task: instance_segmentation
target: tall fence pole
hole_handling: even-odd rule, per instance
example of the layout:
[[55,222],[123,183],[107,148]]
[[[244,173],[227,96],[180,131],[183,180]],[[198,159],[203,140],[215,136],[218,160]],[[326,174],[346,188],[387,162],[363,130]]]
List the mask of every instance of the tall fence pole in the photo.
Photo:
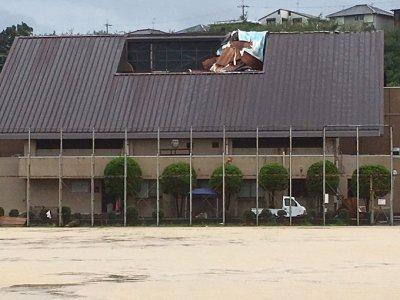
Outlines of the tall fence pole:
[[360,224],[359,208],[360,202],[360,194],[359,175],[359,126],[356,126],[356,180],[357,178],[356,187],[356,194],[357,200],[356,204],[357,204],[356,212],[357,222],[357,226],[361,225]]
[[124,140],[124,199],[123,216],[124,220],[123,221],[125,227],[127,224],[126,216],[127,206],[127,163],[128,147],[127,130],[125,127]]
[[158,127],[157,134],[157,149],[156,168],[156,173],[157,179],[156,183],[157,187],[156,196],[157,196],[156,205],[156,210],[157,218],[156,222],[157,226],[159,226],[160,220],[160,160],[160,130]]
[[259,129],[257,126],[256,131],[256,226],[260,225],[259,224]]
[[59,163],[58,170],[59,168],[58,187],[58,212],[59,226],[63,226],[62,211],[62,202],[63,186],[63,182],[62,178],[63,172],[63,164],[62,160],[63,152],[63,131],[61,128],[60,133],[60,138],[59,157]]
[[27,220],[27,225],[29,228],[30,224],[30,187],[31,167],[31,130],[29,127],[28,135],[27,164],[27,168],[26,173],[27,171],[26,186],[26,202]]
[[224,125],[223,127],[223,147],[222,158],[223,162],[222,167],[222,206],[222,222],[224,226],[226,221],[226,220],[225,197],[226,197],[225,192],[225,164],[226,146],[226,139],[225,134],[226,136],[225,127]]
[[326,193],[326,128],[324,125],[323,132],[323,171],[322,189],[322,198],[323,218],[323,224],[325,227],[326,223],[326,205],[325,201]]
[[393,163],[394,165],[393,158],[393,128],[394,127],[390,126],[390,175],[391,173],[390,178],[391,183],[390,188],[391,186],[390,193],[390,223],[393,227],[394,223],[394,219],[393,204],[394,182],[394,173],[393,175],[394,168]]
[[189,214],[190,225],[192,225],[192,208],[193,210],[192,202],[193,198],[192,191],[193,188],[192,183],[193,178],[192,165],[193,144],[193,131],[191,126],[190,128],[190,159],[189,163],[190,167],[190,192],[189,196],[190,196],[189,210],[190,216]]
[[95,162],[94,158],[95,152],[95,130],[93,127],[92,132],[92,144],[91,163],[91,225],[93,228],[94,224],[94,182]]
[[290,197],[289,204],[289,219],[290,227],[292,224],[292,126],[290,126],[289,131],[289,199]]

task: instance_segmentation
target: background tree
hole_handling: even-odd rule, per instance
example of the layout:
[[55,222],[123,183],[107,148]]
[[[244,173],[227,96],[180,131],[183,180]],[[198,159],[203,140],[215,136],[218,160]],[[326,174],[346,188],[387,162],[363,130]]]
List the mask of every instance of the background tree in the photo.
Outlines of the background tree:
[[[367,211],[370,211],[370,204],[373,199],[370,198],[374,196],[382,197],[386,195],[390,192],[390,171],[385,167],[381,165],[364,165],[359,168],[359,186],[360,198],[366,199],[366,207]],[[351,184],[352,193],[357,194],[357,170],[355,170],[352,175]],[[372,195],[370,194],[372,189]]]
[[271,208],[275,208],[275,192],[286,190],[288,186],[289,180],[289,175],[287,170],[281,165],[276,163],[272,163],[263,166],[260,170],[259,175],[259,182],[260,186],[265,192],[269,192],[272,200],[270,204]]
[[[190,164],[183,162],[178,162],[170,165],[165,168],[161,176],[160,181],[161,187],[164,193],[174,196],[175,201],[177,217],[181,217],[183,214],[183,209],[185,197],[186,197],[190,190]],[[192,185],[195,186],[196,180],[196,173],[192,168]]]
[[[113,159],[109,162],[105,168],[104,172],[104,176],[105,190],[106,194],[114,199],[114,201],[121,200],[124,196],[124,157],[118,157]],[[140,167],[136,161],[131,158],[127,158],[127,195],[132,196],[137,195],[140,190],[142,179],[142,172]]]
[[[308,190],[310,194],[316,196],[320,201],[320,206],[322,206],[323,196],[322,198],[323,186],[323,161],[319,161],[311,165],[308,170],[306,180]],[[326,193],[332,195],[336,195],[339,184],[339,172],[335,164],[331,162],[326,160],[325,167],[326,165],[325,176],[325,189]]]
[[[225,180],[226,210],[229,210],[230,205],[231,201],[231,197],[235,194],[239,192],[243,183],[243,175],[240,169],[236,165],[226,163],[225,166]],[[212,174],[209,182],[209,186],[220,194],[222,194],[223,180],[223,166],[221,165],[214,170]]]
[[33,28],[27,25],[26,23],[22,22],[21,24],[13,25],[8,27],[2,31],[0,33],[0,73],[4,65],[6,58],[14,40],[16,36],[28,36],[32,35],[33,31]]
[[395,29],[385,31],[385,64],[386,86],[400,86],[400,28],[393,28]]

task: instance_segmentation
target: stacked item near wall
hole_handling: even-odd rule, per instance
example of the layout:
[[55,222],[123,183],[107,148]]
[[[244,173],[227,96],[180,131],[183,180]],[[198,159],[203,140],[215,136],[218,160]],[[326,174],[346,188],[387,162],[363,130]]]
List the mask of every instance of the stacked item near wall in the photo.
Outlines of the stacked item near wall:
[[207,59],[202,63],[204,69],[217,73],[239,72],[252,71],[261,71],[263,68],[264,50],[267,32],[260,32],[250,31],[250,32],[238,30],[233,32],[228,36],[226,41],[223,45],[220,50],[218,50],[216,56]]

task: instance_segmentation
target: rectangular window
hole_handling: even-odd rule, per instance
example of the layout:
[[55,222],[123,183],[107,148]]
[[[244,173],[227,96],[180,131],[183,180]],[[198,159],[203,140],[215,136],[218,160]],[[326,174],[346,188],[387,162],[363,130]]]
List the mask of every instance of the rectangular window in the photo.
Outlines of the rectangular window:
[[212,148],[220,148],[220,146],[219,142],[215,141],[217,142],[212,142]]
[[[67,139],[63,141],[63,149],[92,149],[92,139]],[[95,149],[122,149],[123,145],[123,140],[117,139],[95,139]],[[36,145],[37,149],[60,149],[60,139],[49,139],[47,140],[36,140]]]
[[[255,198],[256,196],[256,181],[254,180],[244,180],[240,190],[237,196],[240,198]],[[259,189],[259,197],[263,197],[264,193],[264,192],[260,187]]]
[[[289,138],[259,138],[259,148],[289,148]],[[293,138],[292,143],[292,148],[322,148],[322,138]],[[256,139],[246,138],[232,140],[233,148],[256,148]]]
[[270,18],[272,19],[266,19],[266,24],[275,24],[276,23],[276,19],[274,18]]
[[357,15],[354,17],[355,21],[363,21],[364,19],[364,15]]
[[292,196],[295,197],[307,197],[308,195],[308,193],[306,179],[292,179]]
[[[289,204],[290,202],[290,200],[289,202],[290,198],[285,198],[285,206],[291,206]],[[292,198],[291,204],[292,208],[294,205],[294,207],[298,205],[296,203]]]
[[71,192],[74,193],[89,193],[90,191],[90,182],[86,181],[72,181],[71,184]]
[[216,51],[221,47],[221,40],[217,39],[211,39],[209,40],[190,40],[186,41],[180,40],[173,40],[167,41],[163,40],[143,41],[132,41],[128,42],[128,61],[132,66],[135,72],[149,73],[154,72],[185,72],[190,69],[193,70],[203,70],[202,62],[206,59],[215,55]]
[[140,190],[138,194],[138,197],[144,199],[157,197],[157,193],[156,186],[157,188],[156,180],[143,180],[141,184],[141,186]]

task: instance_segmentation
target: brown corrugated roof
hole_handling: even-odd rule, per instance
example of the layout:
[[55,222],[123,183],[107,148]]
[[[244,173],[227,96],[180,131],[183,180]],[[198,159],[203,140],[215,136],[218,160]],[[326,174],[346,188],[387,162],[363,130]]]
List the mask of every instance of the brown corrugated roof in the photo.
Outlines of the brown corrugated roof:
[[248,136],[247,130],[254,130],[258,125],[265,136],[288,135],[281,130],[291,125],[301,136],[319,135],[323,125],[365,124],[383,124],[383,32],[363,32],[338,34],[320,33],[296,34],[270,34],[267,40],[264,71],[260,73],[218,74],[116,74],[125,40],[124,36],[29,37],[16,39],[0,78],[0,137],[15,137],[31,128],[34,133],[42,133],[41,137],[46,137],[62,128],[66,131],[82,133],[75,137],[86,137],[94,127],[100,136],[117,136],[112,133],[123,131],[126,127],[132,137],[145,137],[155,132],[159,126],[165,132],[187,132],[191,126],[203,136],[210,136],[224,125],[231,134],[237,136]]

